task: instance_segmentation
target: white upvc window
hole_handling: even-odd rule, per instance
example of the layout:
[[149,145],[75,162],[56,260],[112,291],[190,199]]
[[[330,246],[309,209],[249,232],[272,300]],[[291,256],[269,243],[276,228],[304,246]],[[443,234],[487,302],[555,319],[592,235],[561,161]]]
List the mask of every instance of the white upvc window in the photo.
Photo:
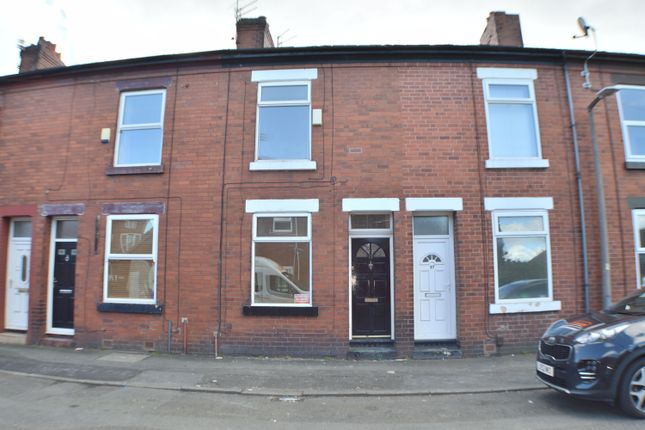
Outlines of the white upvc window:
[[617,95],[620,116],[621,120],[626,161],[631,162],[645,162],[645,87],[633,86],[618,86],[620,89]]
[[548,160],[542,159],[542,155],[535,93],[533,81],[537,78],[537,70],[531,69],[478,68],[477,73],[483,84],[489,153],[489,158],[486,162],[486,168],[543,168],[549,166]]
[[553,290],[548,210],[553,208],[553,199],[547,198],[485,198],[485,209],[492,211],[493,245],[495,289],[495,303],[489,306],[490,313],[538,312],[560,310],[561,302],[553,300]]
[[147,215],[111,215],[107,217],[105,262],[104,271],[104,302],[119,303],[150,304],[156,304],[156,281],[158,226],[158,215]]
[[312,159],[311,139],[312,131],[311,81],[317,78],[317,69],[297,69],[290,70],[256,71],[252,73],[252,82],[258,82],[256,125],[255,161],[250,164],[250,170],[315,170],[316,164]]
[[312,306],[312,284],[311,225],[311,213],[290,213],[278,212],[276,213],[254,213],[253,218],[252,281],[252,306]]
[[142,91],[122,92],[120,102],[114,161],[115,167],[126,167],[160,165],[162,156],[163,130],[166,90],[148,90]]
[[634,239],[635,243],[636,273],[637,279],[637,287],[641,288],[645,287],[645,209],[633,210]]

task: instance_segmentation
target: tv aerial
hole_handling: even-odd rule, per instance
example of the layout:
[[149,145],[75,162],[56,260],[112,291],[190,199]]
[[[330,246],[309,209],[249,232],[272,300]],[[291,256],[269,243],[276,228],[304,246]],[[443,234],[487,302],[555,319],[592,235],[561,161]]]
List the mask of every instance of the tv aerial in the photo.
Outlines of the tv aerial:
[[591,58],[598,52],[598,48],[595,28],[587,24],[586,20],[582,17],[577,18],[577,24],[582,32],[582,34],[572,36],[574,39],[583,38],[587,38],[591,32],[593,37],[594,47],[594,51],[585,61],[581,72],[581,76],[584,77],[583,88],[588,89],[592,88],[589,78],[590,71],[589,73],[588,63]]
[[257,9],[257,6],[253,6],[259,1],[257,0],[252,0],[247,3],[240,6],[240,1],[236,0],[235,7],[235,19],[237,23],[241,19],[247,14]]

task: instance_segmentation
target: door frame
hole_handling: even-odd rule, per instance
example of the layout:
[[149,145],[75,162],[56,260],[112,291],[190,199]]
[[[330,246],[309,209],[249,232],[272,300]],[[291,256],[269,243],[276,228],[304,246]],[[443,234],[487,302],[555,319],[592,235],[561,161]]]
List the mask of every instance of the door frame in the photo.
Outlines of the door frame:
[[8,239],[6,245],[7,252],[6,261],[5,285],[4,324],[5,329],[12,330],[25,331],[29,331],[29,314],[30,308],[29,303],[31,296],[31,291],[28,292],[27,323],[25,329],[19,329],[10,327],[9,320],[9,314],[8,310],[10,289],[9,284],[9,279],[11,267],[10,266],[12,254],[11,250],[12,244],[14,241],[26,243],[28,241],[24,238],[14,238],[15,221],[28,221],[32,223],[32,233],[28,240],[30,245],[29,259],[29,263],[27,268],[28,272],[28,278],[29,286],[31,287],[31,266],[33,239],[33,219],[30,217],[12,217],[9,221],[9,228]]
[[[63,216],[59,217],[53,217],[51,221],[49,263],[47,290],[47,322],[46,333],[49,334],[73,336],[75,333],[75,329],[61,328],[53,328],[53,288],[55,261],[55,250],[57,242],[61,242],[76,243],[78,248],[78,237],[75,239],[56,239],[58,221],[70,220],[74,220],[78,221],[78,217],[70,216]],[[74,291],[75,301],[76,299],[76,288],[75,286]]]
[[[378,212],[350,212],[348,219],[348,312],[348,319],[349,333],[348,338],[350,341],[356,339],[365,340],[374,339],[384,339],[395,340],[394,323],[394,306],[395,302],[394,291],[394,266],[393,217],[389,212],[391,229],[369,229],[351,230],[351,214],[378,214]],[[389,239],[389,254],[390,276],[389,282],[390,290],[390,336],[353,336],[352,283],[352,264],[353,260],[352,249],[352,238],[385,238]]]
[[[456,236],[454,226],[454,213],[438,211],[436,212],[427,212],[414,212],[412,219],[412,256],[413,262],[412,266],[413,274],[413,319],[413,339],[420,342],[427,341],[443,341],[456,340],[458,336],[457,299],[456,270],[455,244]],[[421,339],[416,337],[417,299],[416,291],[418,286],[414,285],[416,278],[416,271],[417,255],[415,255],[416,239],[418,236],[421,240],[443,242],[447,240],[449,247],[449,256],[451,260],[451,273],[450,273],[453,290],[451,301],[451,305],[453,313],[453,318],[454,338],[438,339]],[[449,221],[449,235],[414,235],[414,217],[418,217],[429,216],[447,216]]]

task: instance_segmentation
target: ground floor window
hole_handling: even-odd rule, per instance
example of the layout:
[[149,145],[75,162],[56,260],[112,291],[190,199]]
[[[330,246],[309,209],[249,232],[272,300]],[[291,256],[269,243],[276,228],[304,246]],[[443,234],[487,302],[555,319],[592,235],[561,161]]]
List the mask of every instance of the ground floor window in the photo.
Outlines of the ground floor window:
[[642,289],[645,285],[645,209],[633,210],[634,239],[635,243],[636,268],[637,278],[637,286]]
[[105,262],[104,275],[104,302],[154,304],[156,300],[156,277],[158,222],[158,215],[112,215],[107,217]]
[[311,305],[311,214],[295,213],[280,213],[278,214],[255,214],[253,222],[253,260],[252,305],[278,305],[283,306],[290,305]]
[[497,303],[519,301],[552,299],[552,292],[550,270],[550,248],[548,222],[548,217],[546,211],[494,211],[493,216],[493,227],[495,263],[495,298]]

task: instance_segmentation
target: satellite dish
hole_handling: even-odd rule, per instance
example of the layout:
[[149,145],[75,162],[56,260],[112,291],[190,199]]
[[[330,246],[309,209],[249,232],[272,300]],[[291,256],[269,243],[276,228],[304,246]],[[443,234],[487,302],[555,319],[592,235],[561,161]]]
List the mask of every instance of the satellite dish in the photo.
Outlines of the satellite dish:
[[584,36],[587,36],[590,28],[583,17],[579,17],[577,20],[577,23],[579,27],[584,34]]

